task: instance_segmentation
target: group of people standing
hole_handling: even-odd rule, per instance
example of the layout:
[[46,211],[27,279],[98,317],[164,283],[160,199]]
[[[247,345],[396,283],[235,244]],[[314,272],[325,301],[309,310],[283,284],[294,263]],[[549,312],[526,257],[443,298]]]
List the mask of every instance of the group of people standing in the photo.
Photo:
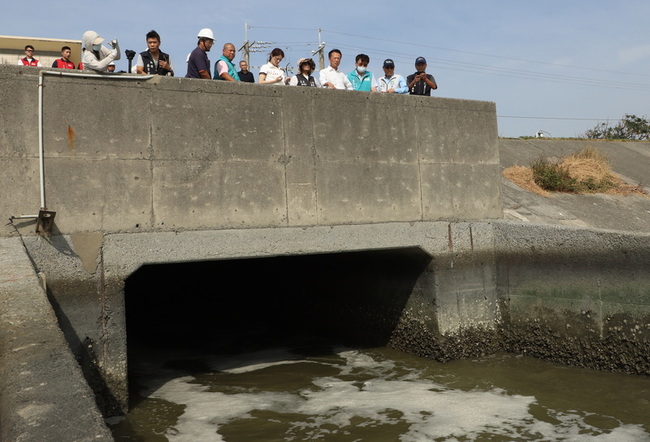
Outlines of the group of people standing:
[[[298,61],[298,74],[288,77],[280,65],[285,53],[279,48],[275,48],[271,52],[267,63],[260,68],[258,83],[263,84],[301,86],[403,94],[420,95],[430,95],[438,87],[434,77],[426,72],[427,64],[425,57],[418,57],[415,61],[415,72],[406,78],[395,73],[395,62],[391,59],[384,60],[383,65],[384,76],[376,79],[367,69],[370,59],[365,53],[357,55],[355,61],[355,69],[347,75],[339,70],[342,54],[340,50],[334,49],[328,53],[329,66],[321,70],[317,78],[312,75],[315,71],[315,62],[310,58],[303,58]],[[255,82],[253,74],[249,71],[246,61],[240,61],[238,72],[233,62],[236,52],[235,47],[231,42],[223,45],[222,54],[215,64],[213,77],[211,73],[211,65],[207,54],[214,44],[214,33],[208,28],[199,30],[197,46],[188,57],[187,78],[217,79],[231,81]]]
[[[406,78],[395,73],[395,62],[391,59],[384,60],[382,67],[385,74],[377,79],[367,68],[370,62],[369,56],[365,54],[356,55],[354,70],[346,74],[339,70],[342,54],[337,48],[328,52],[329,66],[321,70],[317,78],[313,75],[315,71],[315,64],[312,58],[303,58],[298,61],[298,74],[288,77],[280,64],[285,55],[281,48],[275,48],[271,52],[267,63],[261,66],[257,82],[261,84],[302,86],[415,95],[429,95],[438,87],[434,77],[426,72],[427,64],[425,57],[418,57],[415,61],[415,72]],[[249,71],[246,60],[239,62],[239,72],[233,63],[236,53],[236,47],[231,43],[224,44],[222,52],[214,66],[214,75],[212,75],[211,63],[207,55],[214,43],[214,35],[211,29],[203,28],[197,33],[198,42],[196,47],[187,57],[187,78],[216,79],[227,81],[256,82],[253,73]],[[102,44],[106,40],[93,31],[86,31],[83,35],[83,57],[77,69],[87,69],[103,72],[114,70],[114,61],[121,59],[118,40],[109,41],[108,46]],[[160,50],[161,39],[158,33],[153,30],[146,34],[147,50],[139,53],[135,67],[135,73],[142,74],[174,76],[174,67],[170,56]],[[61,52],[62,57],[53,63],[53,68],[75,69],[75,65],[70,61],[71,49],[65,45]],[[41,66],[40,62],[33,57],[34,49],[33,45],[26,45],[25,56],[18,63],[28,66]]]

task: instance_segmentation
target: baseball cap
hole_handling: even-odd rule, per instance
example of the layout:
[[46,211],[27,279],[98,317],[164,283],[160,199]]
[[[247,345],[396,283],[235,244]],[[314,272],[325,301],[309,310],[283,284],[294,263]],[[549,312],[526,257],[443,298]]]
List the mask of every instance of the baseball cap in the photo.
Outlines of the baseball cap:
[[395,65],[392,59],[385,59],[383,63],[383,67],[387,68],[392,67],[396,66]]
[[415,59],[415,64],[427,64],[426,59],[423,57],[419,57]]

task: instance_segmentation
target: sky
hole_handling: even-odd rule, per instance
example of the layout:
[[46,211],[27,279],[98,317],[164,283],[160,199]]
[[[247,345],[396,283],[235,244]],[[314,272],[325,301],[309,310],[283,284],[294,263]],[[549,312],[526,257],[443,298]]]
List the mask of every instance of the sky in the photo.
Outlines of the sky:
[[[341,69],[346,72],[353,70],[355,55],[365,52],[370,58],[369,70],[377,76],[383,75],[382,62],[389,57],[396,62],[396,73],[405,77],[414,72],[415,57],[422,56],[428,60],[427,72],[434,76],[439,87],[434,96],[496,102],[499,137],[534,136],[539,130],[549,137],[578,137],[601,122],[614,124],[629,114],[647,118],[650,113],[650,33],[648,27],[650,4],[647,0],[427,0],[410,3],[388,0],[357,2],[333,0],[325,2],[286,2],[259,0],[246,2],[117,0],[95,2],[37,0],[29,3],[5,2],[0,17],[0,35],[80,40],[85,30],[94,30],[107,39],[118,38],[122,50],[131,49],[140,52],[146,49],[145,33],[154,28],[161,36],[161,49],[171,55],[177,76],[185,76],[185,57],[196,46],[198,30],[207,27],[215,32],[215,44],[209,56],[213,64],[220,55],[223,44],[230,42],[240,49],[247,37],[250,42],[268,42],[251,55],[252,70],[255,75],[274,47],[281,47],[286,54],[281,66],[294,69],[299,58],[311,56],[321,42],[327,51],[337,47],[343,54]],[[126,56],[116,63],[118,70],[127,70]],[[243,57],[238,51],[236,62]]]

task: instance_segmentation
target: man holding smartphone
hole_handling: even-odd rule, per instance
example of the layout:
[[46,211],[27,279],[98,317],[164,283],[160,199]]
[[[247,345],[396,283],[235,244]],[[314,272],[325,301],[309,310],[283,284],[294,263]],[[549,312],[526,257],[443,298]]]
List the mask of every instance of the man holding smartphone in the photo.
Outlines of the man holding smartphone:
[[437,84],[433,76],[426,73],[426,69],[427,65],[425,57],[418,57],[415,62],[416,72],[413,74],[406,77],[410,95],[431,95],[431,90],[437,89]]

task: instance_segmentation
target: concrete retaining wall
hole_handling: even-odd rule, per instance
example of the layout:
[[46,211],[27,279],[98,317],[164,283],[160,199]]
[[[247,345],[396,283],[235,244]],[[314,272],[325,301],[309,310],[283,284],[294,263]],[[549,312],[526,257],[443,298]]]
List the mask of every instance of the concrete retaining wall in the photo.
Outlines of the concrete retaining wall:
[[[146,81],[109,80],[105,75],[95,79],[46,76],[44,80],[44,140],[47,207],[55,212],[58,232],[129,232],[349,224],[460,219],[471,220],[501,217],[497,128],[494,103],[428,97],[402,96],[292,87],[278,87],[162,77]],[[37,70],[0,65],[0,159],[5,172],[0,179],[3,188],[12,189],[0,202],[0,214],[18,216],[39,211]]]
[[69,441],[109,441],[113,439],[103,420],[96,404],[93,392],[89,387],[59,328],[53,311],[20,238],[0,238],[0,439],[6,441],[44,441],[48,440]]
[[531,225],[496,222],[495,233],[498,290],[503,307],[503,332],[505,348],[510,351],[573,365],[638,374],[650,374],[650,239],[650,235],[554,226]]

